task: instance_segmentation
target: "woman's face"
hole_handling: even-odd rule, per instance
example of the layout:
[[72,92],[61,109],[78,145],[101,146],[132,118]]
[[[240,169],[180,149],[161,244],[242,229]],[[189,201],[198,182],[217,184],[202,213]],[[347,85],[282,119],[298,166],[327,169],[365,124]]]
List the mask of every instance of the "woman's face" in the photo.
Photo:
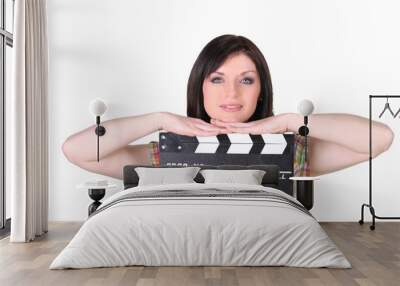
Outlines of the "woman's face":
[[223,64],[214,72],[204,79],[203,85],[204,107],[210,118],[218,119],[227,122],[246,122],[252,116],[255,111],[261,88],[259,76],[255,65],[251,59],[243,53],[230,55]]

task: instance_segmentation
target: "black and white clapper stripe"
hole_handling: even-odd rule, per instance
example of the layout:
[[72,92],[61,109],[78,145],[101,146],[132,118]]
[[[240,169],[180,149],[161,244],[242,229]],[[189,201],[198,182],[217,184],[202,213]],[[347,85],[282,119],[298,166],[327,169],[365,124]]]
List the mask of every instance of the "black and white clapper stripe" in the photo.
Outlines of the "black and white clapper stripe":
[[179,151],[197,154],[283,154],[287,146],[287,142],[283,134],[263,134],[257,135],[237,133],[223,134],[212,136],[195,136],[171,135],[174,133],[160,133],[160,151],[179,152]]
[[160,161],[160,166],[189,166],[212,165],[278,165],[280,176],[279,180],[280,188],[285,190],[289,194],[293,194],[293,182],[288,178],[293,175],[294,151],[294,134],[291,132],[280,134],[263,134],[259,135],[236,133],[224,134],[220,134],[216,136],[189,136],[181,135],[170,132],[160,132],[159,137]]

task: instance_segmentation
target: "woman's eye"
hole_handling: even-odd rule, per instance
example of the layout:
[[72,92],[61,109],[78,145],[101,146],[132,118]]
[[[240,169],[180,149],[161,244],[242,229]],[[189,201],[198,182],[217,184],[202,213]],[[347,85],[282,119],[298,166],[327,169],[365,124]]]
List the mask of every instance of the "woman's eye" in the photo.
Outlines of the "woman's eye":
[[219,77],[215,77],[211,79],[212,84],[213,83],[218,83],[215,81],[218,81],[222,79]]
[[[245,78],[241,81],[244,83],[247,84],[251,84],[255,81],[251,78]],[[215,77],[211,79],[211,82],[214,83],[219,83],[223,80],[222,79],[221,77]]]
[[253,79],[249,78],[244,78],[243,81],[247,84],[252,84],[253,83]]

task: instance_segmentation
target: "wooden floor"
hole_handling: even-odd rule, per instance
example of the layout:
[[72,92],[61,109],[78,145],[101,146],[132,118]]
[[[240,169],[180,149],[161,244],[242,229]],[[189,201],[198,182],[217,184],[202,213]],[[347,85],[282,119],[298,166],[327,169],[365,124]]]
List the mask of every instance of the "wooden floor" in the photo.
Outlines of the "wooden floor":
[[367,223],[361,227],[358,223],[321,223],[322,226],[352,264],[353,269],[326,269],[283,267],[126,267],[71,270],[48,270],[49,265],[52,261],[66,245],[80,227],[82,223],[50,223],[49,230],[47,234],[31,243],[9,243],[9,237],[0,241],[0,286],[35,285],[53,285],[57,286],[66,285],[70,286],[81,285],[165,285],[169,286],[188,285],[318,285],[382,285],[386,286],[395,285],[400,285],[400,222],[385,222],[379,221],[375,231],[370,231]]

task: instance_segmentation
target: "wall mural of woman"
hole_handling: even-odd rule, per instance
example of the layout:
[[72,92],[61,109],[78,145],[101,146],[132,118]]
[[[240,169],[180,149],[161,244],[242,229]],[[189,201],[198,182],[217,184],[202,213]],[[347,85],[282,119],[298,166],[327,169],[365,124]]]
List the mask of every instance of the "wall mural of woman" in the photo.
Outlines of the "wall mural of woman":
[[[92,172],[121,179],[123,166],[137,164],[159,166],[159,157],[158,142],[154,141],[144,144],[129,145],[129,143],[160,130],[191,136],[210,136],[229,133],[261,134],[268,133],[298,132],[298,128],[303,125],[303,117],[296,113],[273,114],[273,92],[270,72],[264,56],[255,44],[244,36],[230,35],[222,35],[210,41],[201,51],[192,68],[187,87],[187,117],[165,111],[158,111],[140,115],[117,118],[102,122],[107,131],[100,139],[100,161],[97,162],[96,152],[93,152],[95,134],[93,125],[68,137],[61,148],[69,161],[82,168]],[[367,118],[351,114],[337,113],[326,113],[309,115],[309,151],[308,165],[304,164],[303,147],[303,137],[295,135],[295,175],[309,175],[316,176],[336,171],[366,161],[369,157],[368,132],[369,122]],[[373,120],[374,142],[372,153],[373,158],[390,148],[394,136],[392,130],[385,124]]]

